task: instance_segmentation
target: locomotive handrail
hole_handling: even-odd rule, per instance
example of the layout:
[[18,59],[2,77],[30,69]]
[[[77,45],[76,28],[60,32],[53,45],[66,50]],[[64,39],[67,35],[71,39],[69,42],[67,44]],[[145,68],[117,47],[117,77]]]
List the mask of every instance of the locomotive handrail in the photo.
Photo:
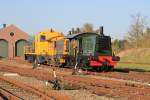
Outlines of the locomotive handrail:
[[24,53],[34,53],[35,49],[34,51],[34,47],[30,46],[24,46]]

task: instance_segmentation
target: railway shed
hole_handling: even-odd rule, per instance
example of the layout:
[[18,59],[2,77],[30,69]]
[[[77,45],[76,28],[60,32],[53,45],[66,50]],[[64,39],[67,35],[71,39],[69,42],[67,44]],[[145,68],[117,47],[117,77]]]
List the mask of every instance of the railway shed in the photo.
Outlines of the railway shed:
[[13,25],[6,26],[6,24],[3,24],[3,26],[0,30],[0,57],[5,58],[10,58],[23,56],[23,50],[24,46],[28,41],[30,37],[27,33],[23,31],[19,28],[14,25]]

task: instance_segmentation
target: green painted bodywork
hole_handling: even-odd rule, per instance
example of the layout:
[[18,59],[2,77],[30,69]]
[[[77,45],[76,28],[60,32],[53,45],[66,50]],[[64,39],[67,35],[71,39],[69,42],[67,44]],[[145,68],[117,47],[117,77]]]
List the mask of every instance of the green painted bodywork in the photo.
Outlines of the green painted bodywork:
[[[75,34],[74,36],[74,34],[68,37],[69,41],[70,41],[69,48],[69,54],[70,58],[68,59],[70,63],[73,62],[78,62],[80,66],[85,68],[85,69],[89,68],[89,60],[88,62],[89,58],[91,58],[97,60],[98,60],[99,55],[100,56],[110,56],[114,55],[112,53],[111,42],[111,38],[108,36],[103,36],[99,34],[95,33],[83,33],[79,34]],[[78,48],[74,48],[73,41],[77,41],[78,46],[76,47]],[[74,65],[77,63],[73,64]]]

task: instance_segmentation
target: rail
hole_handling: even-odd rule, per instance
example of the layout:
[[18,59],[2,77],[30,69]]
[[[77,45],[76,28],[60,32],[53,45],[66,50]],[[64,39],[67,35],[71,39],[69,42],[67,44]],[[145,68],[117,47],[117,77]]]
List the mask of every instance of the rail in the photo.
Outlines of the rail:
[[[37,88],[32,86],[28,84],[26,84],[22,82],[14,80],[13,80],[10,78],[2,76],[0,76],[0,80],[3,80],[16,86],[28,91],[30,91],[35,94],[42,98],[42,99],[47,100],[54,100],[52,99],[59,100],[70,100],[70,98],[68,96],[60,94],[56,91],[46,91],[40,88]],[[12,99],[15,100],[17,99]]]
[[145,65],[149,65],[150,67],[150,63],[146,63],[138,62],[127,62],[121,61],[118,63],[130,64],[136,64]]
[[5,100],[23,100],[23,99],[12,93],[5,89],[1,87],[0,88],[0,96]]

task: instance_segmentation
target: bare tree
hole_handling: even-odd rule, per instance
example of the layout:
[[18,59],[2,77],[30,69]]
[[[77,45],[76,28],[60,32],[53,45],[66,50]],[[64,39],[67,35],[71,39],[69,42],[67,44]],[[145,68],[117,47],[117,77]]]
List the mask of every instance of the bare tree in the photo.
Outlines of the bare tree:
[[85,23],[87,24],[84,24],[83,28],[83,32],[93,32],[93,25],[89,23]]
[[145,29],[146,29],[147,23],[146,18],[144,17],[139,13],[133,16],[132,17],[132,21],[129,32],[128,33],[128,41],[133,44],[134,44],[135,47],[138,47],[141,39],[143,38]]
[[150,48],[150,28],[147,28],[144,34],[143,38],[144,39],[140,42],[143,43],[142,47]]

